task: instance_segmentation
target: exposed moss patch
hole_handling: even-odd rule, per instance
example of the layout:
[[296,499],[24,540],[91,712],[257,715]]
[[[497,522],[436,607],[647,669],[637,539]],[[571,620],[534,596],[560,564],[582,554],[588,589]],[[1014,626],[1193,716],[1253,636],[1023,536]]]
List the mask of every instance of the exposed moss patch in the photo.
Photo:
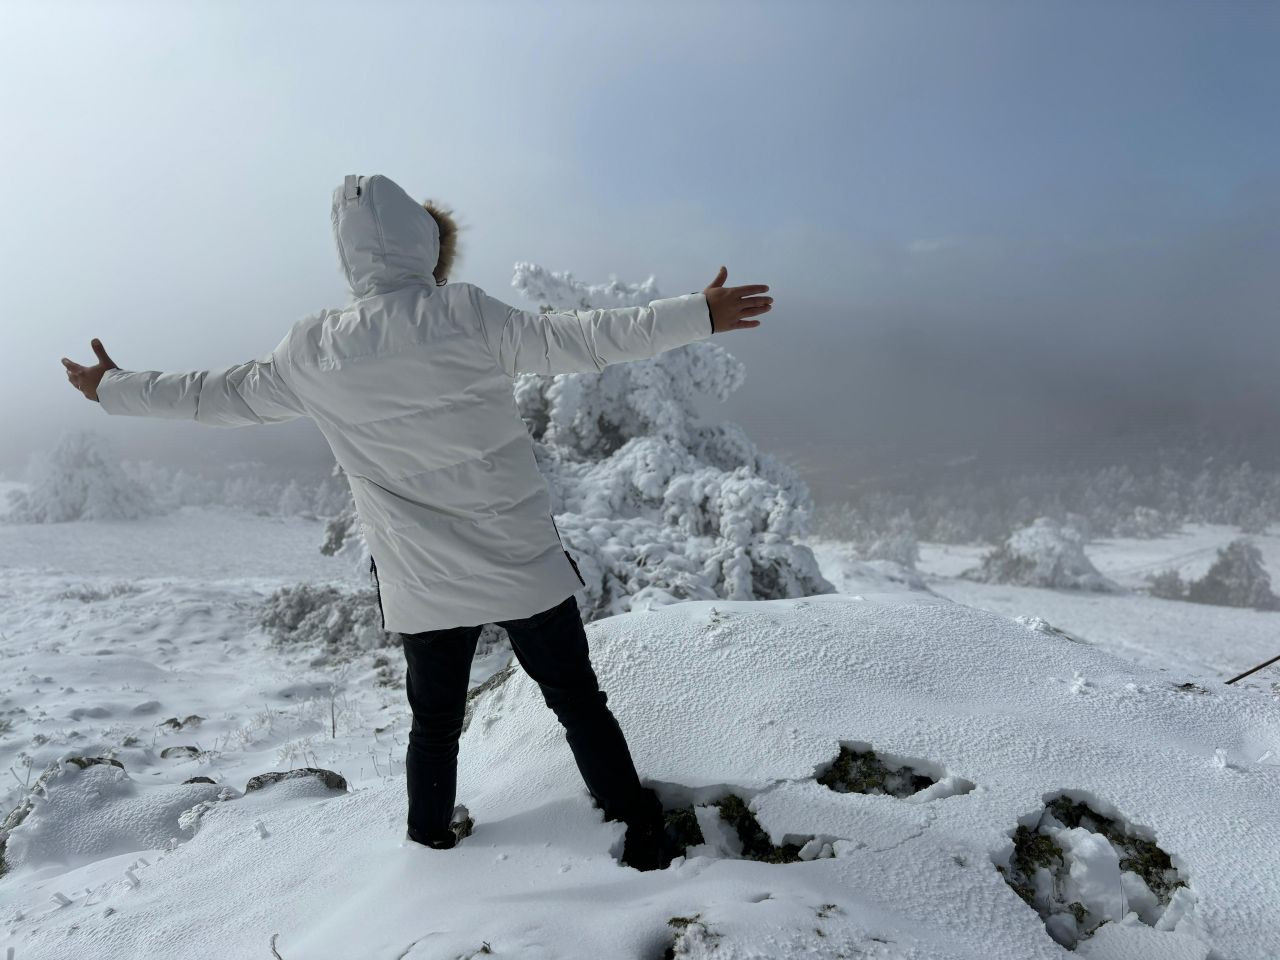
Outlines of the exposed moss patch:
[[1103,835],[1118,852],[1120,870],[1135,872],[1156,896],[1162,906],[1168,904],[1175,889],[1186,885],[1174,867],[1168,854],[1153,842],[1128,833],[1121,824],[1096,812],[1085,804],[1073,801],[1066,797],[1060,797],[1048,804],[1047,810],[1066,827],[1081,827]]
[[774,846],[742,798],[735,794],[729,794],[718,803],[720,817],[732,826],[742,842],[742,858],[774,863],[786,863],[800,861],[798,844],[789,844]]
[[[803,844],[789,843],[774,846],[741,795],[730,793],[709,805],[717,807],[720,818],[732,828],[740,840],[742,849],[741,858],[771,863],[790,863],[802,860],[799,854]],[[686,854],[688,848],[700,845],[706,842],[693,805],[663,810],[666,853],[664,859],[668,864],[674,856]]]
[[846,793],[881,794],[905,798],[933,785],[937,781],[908,767],[890,767],[872,751],[855,751],[841,744],[839,753],[829,768],[816,778],[818,782],[837,792]]
[[685,806],[664,811],[664,822],[666,835],[673,850],[682,855],[690,846],[695,846],[704,842],[704,837],[698,823],[692,806]]
[[1053,871],[1064,866],[1066,862],[1062,849],[1048,836],[1034,831],[1021,825],[1016,828],[1014,839],[1014,852],[1010,871],[1004,873],[1006,881],[1021,898],[1030,905],[1035,906],[1035,887],[1033,879],[1038,868],[1042,868]]
[[1034,827],[1019,825],[1013,834],[1014,850],[1008,866],[998,865],[997,869],[1011,888],[1045,920],[1047,930],[1054,939],[1069,949],[1090,936],[1107,921],[1107,917],[1093,914],[1086,904],[1064,897],[1073,860],[1054,839],[1064,829],[1083,829],[1103,837],[1115,850],[1120,870],[1135,873],[1153,894],[1162,910],[1169,904],[1176,889],[1188,885],[1174,867],[1168,854],[1155,843],[1132,834],[1124,823],[1103,815],[1084,803],[1060,796],[1048,803]]

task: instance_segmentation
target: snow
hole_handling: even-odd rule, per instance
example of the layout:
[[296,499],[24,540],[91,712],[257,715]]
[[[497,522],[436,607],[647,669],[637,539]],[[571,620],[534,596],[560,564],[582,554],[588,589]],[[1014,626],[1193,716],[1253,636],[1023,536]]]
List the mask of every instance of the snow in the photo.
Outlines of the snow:
[[82,770],[69,763],[63,773],[50,783],[45,802],[38,803],[11,838],[4,853],[9,867],[18,869],[27,864],[42,866],[51,862],[64,866],[77,866],[119,853],[166,846],[170,837],[180,835],[179,817],[193,806],[218,794],[220,787],[207,783],[143,787],[131,779],[123,769],[110,764],[93,764]]
[[[1225,680],[1280,653],[1280,621],[1276,612],[1216,607],[1157,598],[1140,594],[1118,595],[979,583],[959,578],[963,571],[976,565],[989,548],[983,545],[964,546],[922,543],[920,569],[930,590],[945,597],[1010,617],[1037,617],[1079,639],[1187,682]],[[1179,533],[1156,539],[1113,539],[1088,543],[1085,551],[1101,573],[1126,588],[1137,591],[1147,585],[1145,576],[1167,569],[1177,570],[1186,580],[1202,578],[1216,558],[1218,549],[1240,536],[1238,528],[1222,525],[1188,525]],[[1280,535],[1253,535],[1249,539],[1257,545],[1269,570],[1280,571]],[[849,592],[823,559],[841,548],[832,541],[807,540],[839,591]],[[1264,671],[1239,683],[1265,690],[1280,679],[1280,673]]]
[[1081,903],[1092,912],[1112,921],[1121,921],[1130,908],[1123,894],[1118,856],[1115,850],[1102,836],[1081,827],[1062,829],[1054,838],[1073,860],[1064,899]]
[[[1127,608],[1130,638],[1153,644],[1152,610],[1205,618],[1163,640],[1172,664],[1206,666],[1212,652],[1248,659],[1230,625],[1280,614],[1204,607],[1131,595],[1081,594],[952,580],[933,573],[927,544],[921,562],[933,591],[1015,606],[1027,623],[921,591],[877,568],[851,566],[856,593],[823,568],[842,593],[764,601],[689,601],[602,619],[587,625],[594,663],[642,776],[670,804],[698,804],[706,842],[664,870],[642,873],[617,863],[624,831],[593,808],[555,718],[522,671],[478,697],[460,748],[459,797],[476,819],[475,833],[452,851],[430,850],[405,841],[403,760],[409,716],[402,687],[378,685],[374,657],[400,658],[394,645],[340,667],[310,665],[315,650],[272,646],[254,625],[257,606],[272,589],[303,580],[350,584],[345,562],[318,554],[319,523],[190,508],[126,524],[0,525],[0,723],[0,765],[21,779],[27,755],[36,774],[57,757],[113,754],[125,768],[66,766],[9,841],[19,863],[0,882],[0,948],[13,947],[15,959],[269,956],[271,940],[283,958],[470,958],[488,944],[496,957],[654,959],[670,946],[678,956],[737,958],[839,957],[1037,960],[1067,955],[995,869],[1009,860],[1015,827],[1037,820],[1049,800],[1066,792],[1160,844],[1187,882],[1153,928],[1141,892],[1089,835],[1072,839],[1070,875],[1077,895],[1118,916],[1076,951],[1101,960],[1259,960],[1280,954],[1276,864],[1280,842],[1280,707],[1265,686],[1225,687],[1223,670],[1196,673],[1202,693],[1177,688],[1185,676],[1114,655],[1125,646],[1104,625]],[[911,797],[835,792],[816,781],[844,745],[910,764],[940,782]],[[730,789],[742,796],[774,843],[807,843],[814,858],[780,865],[733,858],[736,842],[706,806]],[[242,794],[251,775],[307,765],[338,771],[351,792],[331,792],[307,777]],[[190,744],[196,756],[160,758],[161,747]],[[5,813],[24,796],[10,775]],[[491,675],[496,665],[477,663],[472,683]]]
[[[1168,569],[1177,570],[1185,580],[1202,578],[1215,560],[1218,549],[1241,536],[1238,528],[1229,525],[1185,524],[1179,532],[1156,538],[1111,538],[1090,541],[1084,546],[1088,557],[1102,574],[1129,589],[1141,589],[1147,586],[1146,576]],[[982,556],[991,548],[985,544],[964,545],[921,543],[919,568],[939,577],[957,577],[966,569],[980,565]],[[1280,572],[1280,533],[1272,534],[1252,534],[1247,538],[1262,550],[1265,565],[1269,570]],[[811,545],[823,542],[809,539]]]
[[855,546],[846,542],[810,538],[802,542],[811,548],[825,577],[834,584],[839,592],[850,594],[892,592],[901,591],[931,593],[923,575],[899,563],[888,560],[864,560]]

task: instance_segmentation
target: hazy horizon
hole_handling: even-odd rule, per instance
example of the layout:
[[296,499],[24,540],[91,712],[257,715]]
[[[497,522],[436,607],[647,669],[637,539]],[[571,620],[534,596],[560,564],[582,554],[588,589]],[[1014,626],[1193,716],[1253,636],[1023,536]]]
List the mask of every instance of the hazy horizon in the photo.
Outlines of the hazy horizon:
[[760,329],[716,338],[748,366],[745,387],[707,415],[737,421],[766,448],[796,455],[830,488],[886,451],[906,461],[1001,451],[1012,457],[1197,429],[1236,434],[1270,452],[1280,397],[1273,369],[1280,344],[1280,129],[1272,116],[1280,95],[1280,6],[1242,3],[1127,3],[827,4],[527,5],[311,4],[8,3],[0,47],[0,169],[9,199],[0,264],[8,305],[0,471],[13,475],[63,428],[100,430],[123,456],[191,462],[221,458],[325,464],[328,450],[310,423],[231,430],[103,415],[68,386],[58,357],[88,361],[95,335],[124,369],[192,370],[230,365],[266,353],[301,316],[347,299],[328,227],[330,190],[348,173],[382,173],[455,209],[464,227],[456,278],[476,283],[504,301],[530,308],[510,286],[512,263],[526,259],[590,282],[657,278],[664,296],[701,289],[725,263],[730,283],[769,282],[777,304]]

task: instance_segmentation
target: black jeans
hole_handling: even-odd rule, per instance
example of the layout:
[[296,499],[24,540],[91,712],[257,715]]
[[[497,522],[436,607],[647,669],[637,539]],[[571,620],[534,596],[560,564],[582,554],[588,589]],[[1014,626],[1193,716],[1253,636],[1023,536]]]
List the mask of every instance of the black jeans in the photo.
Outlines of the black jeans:
[[[607,704],[607,693],[601,689],[589,658],[588,642],[574,594],[563,601],[528,618],[497,622],[507,631],[519,665],[539,685],[547,705],[556,713],[589,792],[608,820],[628,820],[646,801],[624,735]],[[472,662],[482,624],[400,635],[407,663],[406,689],[413,716],[406,759],[409,829],[413,839],[428,842],[445,837],[455,804],[458,743],[462,730]]]

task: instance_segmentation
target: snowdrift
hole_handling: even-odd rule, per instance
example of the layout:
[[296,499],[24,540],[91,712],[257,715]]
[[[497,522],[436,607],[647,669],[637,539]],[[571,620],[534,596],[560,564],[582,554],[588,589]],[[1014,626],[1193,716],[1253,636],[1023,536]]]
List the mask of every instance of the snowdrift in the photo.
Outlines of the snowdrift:
[[[1192,689],[1063,636],[927,595],[896,593],[751,602],[693,601],[596,621],[587,627],[597,670],[643,777],[672,809],[693,806],[704,840],[664,870],[641,873],[618,863],[624,826],[605,822],[585,791],[563,734],[533,682],[517,669],[473,699],[461,748],[459,796],[476,818],[475,834],[451,851],[430,850],[404,841],[404,780],[321,799],[265,790],[204,805],[188,840],[67,869],[52,846],[43,864],[36,838],[22,845],[25,866],[0,882],[3,916],[18,960],[50,958],[269,956],[271,939],[283,959],[500,957],[658,960],[665,956],[736,958],[846,957],[1033,960],[1069,956],[1012,883],[1051,884],[1016,843],[1049,822],[1064,860],[1057,883],[1099,927],[1075,949],[1080,957],[1134,960],[1269,958],[1279,954],[1280,710],[1273,697],[1214,684]],[[1093,821],[1072,813],[1087,807],[1122,833],[1169,854],[1169,904],[1129,877]],[[771,844],[806,851],[792,862],[754,860],[711,810],[730,793],[742,799]],[[883,791],[859,792],[846,781],[869,750],[897,774]]]

